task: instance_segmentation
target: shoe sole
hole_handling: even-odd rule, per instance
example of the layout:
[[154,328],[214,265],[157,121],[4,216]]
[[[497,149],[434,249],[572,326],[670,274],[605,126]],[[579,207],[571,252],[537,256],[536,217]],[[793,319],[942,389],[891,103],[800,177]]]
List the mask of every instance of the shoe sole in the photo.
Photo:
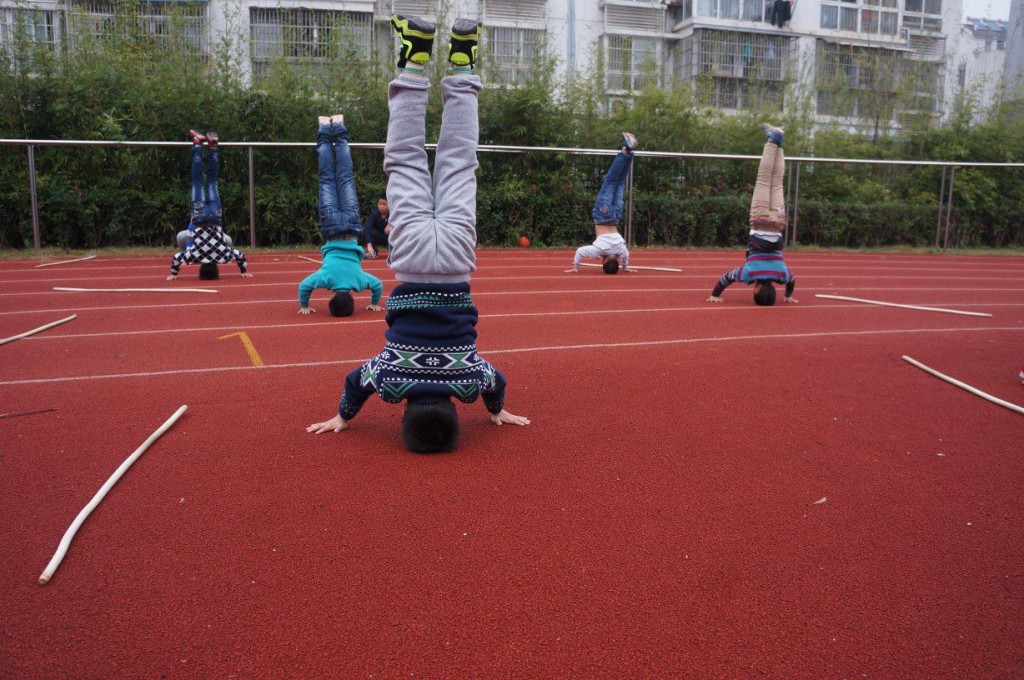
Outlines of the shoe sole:
[[453,31],[451,35],[451,41],[459,41],[472,44],[470,48],[470,55],[466,55],[464,51],[453,52],[451,43],[449,46],[449,62],[457,66],[467,66],[475,64],[477,55],[481,24],[476,23],[472,33],[457,33]]

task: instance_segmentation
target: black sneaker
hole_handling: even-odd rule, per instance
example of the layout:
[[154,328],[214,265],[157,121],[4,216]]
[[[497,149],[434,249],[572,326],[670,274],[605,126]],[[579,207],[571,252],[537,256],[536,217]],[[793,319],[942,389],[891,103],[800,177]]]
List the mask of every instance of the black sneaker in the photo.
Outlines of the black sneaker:
[[398,14],[391,16],[391,22],[402,43],[399,49],[398,67],[403,69],[408,61],[421,65],[427,64],[430,59],[435,32],[435,25],[419,17],[408,18]]
[[212,131],[208,131],[206,135],[207,142],[209,147],[217,147],[219,140],[218,134]]
[[457,67],[473,66],[476,61],[477,49],[479,41],[481,22],[473,19],[459,18],[451,29],[451,39],[449,49],[449,61]]

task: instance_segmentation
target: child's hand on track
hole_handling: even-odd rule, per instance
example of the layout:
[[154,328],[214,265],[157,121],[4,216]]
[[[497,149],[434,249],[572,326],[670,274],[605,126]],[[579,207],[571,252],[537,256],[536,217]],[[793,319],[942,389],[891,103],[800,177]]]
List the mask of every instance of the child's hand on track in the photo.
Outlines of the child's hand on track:
[[719,296],[715,296],[713,295],[706,299],[707,302],[714,302],[719,303],[723,302],[723,298]]
[[522,426],[530,424],[531,421],[526,417],[514,415],[502,409],[498,414],[491,414],[491,420],[495,425],[510,424],[514,424]]
[[799,301],[792,297],[785,297],[784,300],[786,303],[797,304],[798,302]]
[[563,271],[566,273],[577,273],[580,271],[574,268],[573,269],[569,269]]
[[318,434],[330,431],[337,433],[348,428],[348,423],[339,415],[337,415],[329,420],[324,422],[312,424],[307,427],[307,432]]
[[241,277],[246,278],[253,278],[253,274],[247,272],[245,273],[240,273]]
[[168,281],[172,281],[176,280],[177,276],[172,274],[165,279]]
[[380,312],[378,311],[383,311],[383,307],[382,306],[378,304],[378,305],[371,304],[366,307],[366,310]]
[[298,314],[304,315],[308,315],[316,312],[316,310],[310,307],[302,307],[298,310]]

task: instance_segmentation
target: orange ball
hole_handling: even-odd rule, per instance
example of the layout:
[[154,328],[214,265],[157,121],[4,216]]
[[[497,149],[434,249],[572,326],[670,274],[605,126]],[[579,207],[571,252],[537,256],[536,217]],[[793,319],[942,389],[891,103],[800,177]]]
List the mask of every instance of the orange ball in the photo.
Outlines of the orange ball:
[[520,236],[518,240],[520,246],[525,248],[530,246],[530,241],[528,237],[524,236]]

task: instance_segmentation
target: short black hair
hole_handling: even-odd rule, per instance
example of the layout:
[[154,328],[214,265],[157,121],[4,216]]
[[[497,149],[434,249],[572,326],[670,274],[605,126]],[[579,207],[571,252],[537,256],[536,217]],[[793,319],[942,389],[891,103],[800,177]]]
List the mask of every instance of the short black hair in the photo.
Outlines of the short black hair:
[[337,317],[343,317],[352,316],[354,309],[354,302],[350,293],[346,292],[338,292],[329,299],[329,310],[331,315]]
[[616,274],[619,270],[620,266],[617,258],[609,258],[603,262],[602,267],[603,271],[607,274]]
[[386,201],[388,200],[386,190],[380,194],[380,195],[377,200],[382,200]]
[[200,265],[199,274],[199,280],[215,280],[219,279],[219,269],[217,263],[204,263]]
[[402,427],[402,438],[408,450],[417,453],[440,453],[453,451],[458,443],[460,426],[455,406],[449,398],[434,402],[408,402],[403,416]]
[[759,281],[759,286],[754,295],[754,300],[757,305],[766,306],[774,306],[776,299],[776,292],[774,287],[770,281]]

